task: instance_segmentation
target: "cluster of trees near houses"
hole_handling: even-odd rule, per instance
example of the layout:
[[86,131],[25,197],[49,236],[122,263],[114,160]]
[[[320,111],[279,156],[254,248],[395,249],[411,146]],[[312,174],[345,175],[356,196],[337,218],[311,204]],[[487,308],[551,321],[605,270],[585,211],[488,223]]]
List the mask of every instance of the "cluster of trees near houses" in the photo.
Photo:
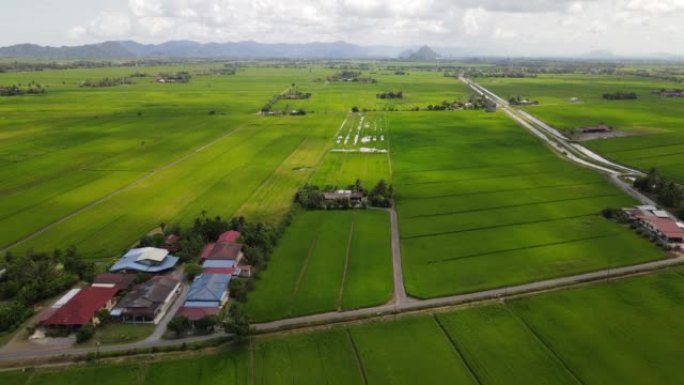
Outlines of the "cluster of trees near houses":
[[162,73],[158,74],[156,80],[160,83],[187,83],[190,81],[191,77],[190,73],[186,71],[180,71],[182,72],[170,73]]
[[371,77],[362,77],[362,72],[358,71],[343,70],[333,75],[327,77],[327,80],[331,82],[350,82],[373,83],[377,83],[377,80]]
[[376,94],[376,98],[381,99],[403,99],[403,93],[404,92],[400,91],[395,92],[389,91],[390,92],[385,92]]
[[684,83],[684,71],[676,69],[666,69],[655,72],[639,69],[640,70],[628,71],[620,71],[620,75],[629,75],[647,78],[652,79],[660,80],[673,83]]
[[524,106],[537,105],[540,103],[536,100],[531,100],[524,98],[520,96],[511,96],[513,97],[509,97],[508,101],[510,105],[517,106]]
[[[349,209],[354,207],[350,199],[346,197],[341,197],[331,201],[326,199],[325,194],[337,191],[339,189],[335,186],[326,186],[322,188],[318,186],[307,184],[298,190],[295,196],[295,202],[305,209]],[[365,188],[361,180],[357,180],[355,184],[347,186],[345,190],[354,193],[359,193],[363,196],[361,205],[362,209],[368,206],[388,208],[393,206],[394,189],[391,185],[387,184],[384,180],[380,180],[373,188],[369,190]]]
[[[484,96],[478,96],[472,95],[465,101],[456,100],[451,102],[447,101],[443,101],[437,104],[430,104],[423,108],[417,106],[401,109],[391,106],[382,108],[380,111],[411,111],[415,112],[420,111],[443,111],[466,110],[479,110],[496,111],[496,104],[492,101]],[[353,106],[351,110],[353,113],[366,112],[374,112],[379,110],[377,109],[361,108],[357,106]]]
[[659,174],[658,170],[653,167],[645,176],[637,178],[633,184],[638,190],[654,197],[657,202],[661,205],[674,210],[675,214],[680,218],[684,219],[684,187],[669,179]]
[[429,105],[424,109],[428,111],[461,110],[461,109],[476,110],[485,109],[496,108],[496,104],[485,96],[476,95],[472,95],[468,97],[467,101],[452,101],[454,102],[443,101],[442,103],[433,105]]
[[662,88],[662,89],[654,91],[652,91],[653,94],[664,97],[684,97],[684,90],[676,88],[677,89],[668,89]]
[[0,96],[12,96],[31,95],[35,95],[42,94],[46,93],[46,88],[40,84],[33,81],[25,86],[20,85],[22,84],[7,86],[0,86]]
[[4,273],[0,276],[0,332],[10,331],[15,329],[33,314],[35,305],[44,300],[53,297],[70,288],[80,281],[91,282],[95,274],[95,265],[80,255],[75,247],[70,247],[65,250],[56,250],[50,253],[28,251],[22,254],[13,254],[9,252],[0,257],[0,272],[4,269]]
[[610,93],[605,93],[602,95],[603,99],[608,100],[633,100],[638,99],[638,95],[634,92],[630,92],[616,91],[618,92]]
[[[227,320],[222,325],[227,332],[234,333],[239,336],[243,336],[250,332],[249,322],[241,310],[241,304],[247,300],[249,292],[254,289],[262,271],[266,269],[271,254],[279,239],[290,224],[292,219],[292,213],[288,214],[279,226],[274,226],[258,222],[252,222],[243,217],[236,217],[229,220],[219,217],[208,217],[205,211],[197,218],[189,228],[182,228],[176,225],[172,226],[161,225],[163,232],[143,237],[140,241],[140,246],[162,247],[166,241],[166,236],[173,234],[177,236],[179,240],[175,246],[178,250],[173,253],[185,264],[186,279],[192,280],[203,271],[199,263],[199,255],[206,244],[213,242],[224,232],[230,230],[239,231],[241,235],[239,241],[243,246],[242,250],[246,261],[252,266],[252,273],[250,277],[234,277],[230,282],[230,296],[234,301],[228,309]],[[198,333],[212,330],[219,323],[219,319],[215,317],[210,317],[200,322],[191,323],[186,319],[180,317],[171,321],[168,328],[178,336],[184,335],[192,328]]]
[[272,111],[273,106],[282,99],[287,99],[291,100],[296,99],[309,99],[312,95],[311,93],[299,91],[295,83],[292,83],[287,90],[280,94],[273,96],[260,110],[261,114],[268,115],[306,115],[306,110],[301,108],[294,110],[290,110],[288,105],[282,111]]

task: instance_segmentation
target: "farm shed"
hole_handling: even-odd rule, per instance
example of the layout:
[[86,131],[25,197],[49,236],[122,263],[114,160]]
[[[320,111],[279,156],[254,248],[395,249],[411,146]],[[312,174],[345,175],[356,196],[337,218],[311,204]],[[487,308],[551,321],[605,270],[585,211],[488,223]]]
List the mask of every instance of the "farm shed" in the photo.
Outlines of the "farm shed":
[[179,260],[177,257],[170,255],[168,250],[159,248],[145,247],[146,248],[131,249],[118,261],[110,268],[110,272],[127,271],[132,271],[152,273],[157,273],[169,270],[175,267]]
[[42,325],[48,327],[65,327],[69,328],[76,327],[80,327],[89,323],[99,323],[95,316],[96,312],[102,309],[111,309],[115,302],[114,297],[119,290],[115,288],[87,287],[80,290],[72,297],[52,314],[41,321]]
[[163,276],[156,276],[148,281],[133,288],[118,304],[111,312],[112,316],[120,318],[123,322],[142,323],[152,323],[157,324],[163,317],[181,290],[181,283],[177,280]]

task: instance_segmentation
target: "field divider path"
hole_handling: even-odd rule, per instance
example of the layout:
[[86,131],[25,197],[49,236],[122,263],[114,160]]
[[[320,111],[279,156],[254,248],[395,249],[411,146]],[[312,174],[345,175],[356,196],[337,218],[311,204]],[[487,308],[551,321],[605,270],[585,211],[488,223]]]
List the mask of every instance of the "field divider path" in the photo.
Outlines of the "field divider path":
[[438,327],[443,335],[449,342],[455,352],[462,360],[472,378],[474,379],[477,384],[482,385],[483,383],[477,373],[473,368],[471,364],[464,354],[462,350],[457,343],[448,332],[443,325],[439,319],[437,315],[433,314],[431,317]]
[[254,351],[255,349],[255,345],[254,341],[250,337],[249,348],[249,358],[248,377],[248,381],[249,385],[254,385],[255,383],[255,355]]
[[511,315],[516,319],[533,335],[535,340],[541,345],[557,360],[578,384],[585,385],[585,383],[575,372],[546,341],[537,331],[528,324],[528,322],[513,309],[508,306],[506,306]]
[[[338,294],[337,305],[337,311],[342,311],[342,300],[346,283],[347,277],[348,268],[350,259],[351,249],[352,242],[354,230],[354,221],[351,222],[349,233],[347,247],[346,251],[344,268],[340,286]],[[356,216],[356,213],[353,215]]]
[[200,146],[176,159],[157,168],[137,178],[131,182],[68,214],[44,226],[40,229],[23,237],[16,241],[0,249],[0,253],[4,253],[17,246],[42,234],[54,227],[67,221],[77,216],[86,211],[103,203],[125,191],[126,191],[151,177],[172,167],[196,154],[201,152],[228,137],[234,134],[252,122],[246,122],[231,130],[225,134],[216,138],[211,141]]
[[358,370],[362,377],[364,385],[368,385],[368,381],[367,376],[363,362],[359,354],[358,349],[354,340],[348,328],[345,329],[345,330],[353,351]]
[[[438,309],[485,304],[509,298],[516,298],[598,283],[624,279],[674,267],[684,264],[684,255],[674,258],[664,259],[640,264],[606,269],[569,276],[464,294],[422,300],[412,299],[403,303],[390,303],[378,306],[339,312],[328,312],[261,323],[252,325],[257,334],[277,334],[297,329],[302,330],[314,329],[319,326],[328,327],[333,324],[367,322],[375,322],[379,318],[401,313],[410,313],[433,312]],[[10,350],[0,347],[0,362],[18,362],[65,356],[75,357],[95,353],[97,348],[93,347],[85,348],[75,347],[51,349],[43,349],[39,345],[20,350]],[[118,352],[165,347],[171,347],[198,342],[204,342],[227,337],[224,332],[220,331],[208,335],[191,337],[175,340],[162,340],[154,342],[143,341],[127,344],[102,346],[98,348],[100,353]]]
[[312,255],[317,243],[317,239],[314,239],[311,244],[308,251],[299,274],[293,290],[293,300],[297,294],[299,290],[301,283],[306,273],[308,265],[311,255]]

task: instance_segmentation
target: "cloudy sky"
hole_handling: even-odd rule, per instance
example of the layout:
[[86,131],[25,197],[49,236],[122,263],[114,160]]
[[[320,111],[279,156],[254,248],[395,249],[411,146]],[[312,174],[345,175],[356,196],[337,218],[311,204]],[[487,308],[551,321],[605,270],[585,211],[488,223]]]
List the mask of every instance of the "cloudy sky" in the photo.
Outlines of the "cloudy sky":
[[110,40],[131,39],[147,43],[184,39],[208,42],[251,40],[270,42],[346,41],[364,45],[408,45],[427,44],[435,46],[472,48],[503,54],[536,55],[556,55],[579,54],[597,50],[608,50],[617,54],[684,53],[684,0],[391,0],[136,0],[2,0],[0,46],[29,42],[45,45],[72,45]]

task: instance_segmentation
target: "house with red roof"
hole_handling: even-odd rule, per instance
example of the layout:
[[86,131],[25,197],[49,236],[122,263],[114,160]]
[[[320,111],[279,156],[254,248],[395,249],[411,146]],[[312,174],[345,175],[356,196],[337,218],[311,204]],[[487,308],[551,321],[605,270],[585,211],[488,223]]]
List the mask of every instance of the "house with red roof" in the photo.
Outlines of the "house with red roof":
[[100,322],[96,317],[96,313],[102,309],[110,310],[115,305],[115,296],[120,289],[113,287],[87,287],[80,290],[64,304],[48,316],[41,320],[41,325],[47,327],[76,328],[83,326],[90,323],[96,324]]
[[237,241],[241,235],[240,232],[233,230],[229,230],[219,235],[217,242],[237,243]]
[[244,256],[242,250],[243,245],[235,242],[240,238],[240,232],[233,230],[224,232],[220,235],[215,243],[210,243],[205,246],[200,254],[200,260],[203,262],[207,260],[231,260],[238,264]]

